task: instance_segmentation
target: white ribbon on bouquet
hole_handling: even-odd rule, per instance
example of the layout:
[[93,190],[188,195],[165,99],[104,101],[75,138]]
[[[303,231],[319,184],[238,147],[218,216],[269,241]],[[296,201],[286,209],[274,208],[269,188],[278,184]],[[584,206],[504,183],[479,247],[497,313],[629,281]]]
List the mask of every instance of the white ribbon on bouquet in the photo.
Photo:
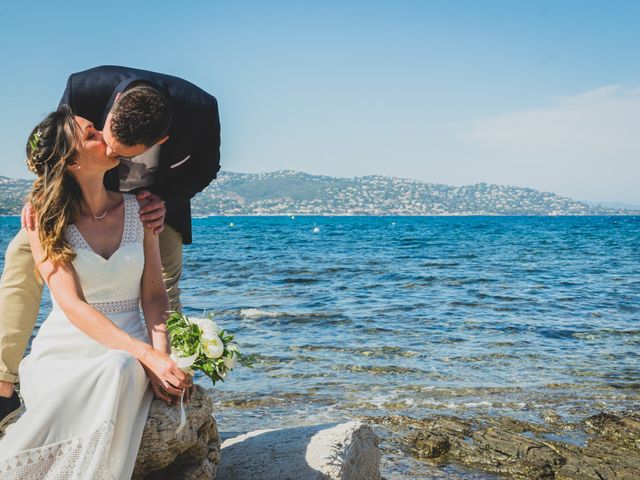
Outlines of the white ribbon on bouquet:
[[[190,368],[198,357],[197,353],[188,357],[184,357],[180,356],[177,352],[172,352],[171,357],[176,363],[184,372],[189,374],[193,374],[193,372]],[[187,418],[186,413],[184,406],[184,400],[185,390],[183,390],[181,395],[180,402],[180,422],[175,432],[176,434],[180,434],[186,425]]]

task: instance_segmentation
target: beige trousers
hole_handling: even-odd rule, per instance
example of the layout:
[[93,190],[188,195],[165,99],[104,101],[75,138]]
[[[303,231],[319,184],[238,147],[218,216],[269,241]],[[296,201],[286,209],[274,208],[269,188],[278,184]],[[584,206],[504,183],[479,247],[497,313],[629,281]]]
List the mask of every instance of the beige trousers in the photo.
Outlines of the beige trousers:
[[[0,381],[17,382],[18,365],[22,359],[35,325],[40,305],[43,288],[43,283],[39,275],[36,275],[35,266],[26,232],[23,228],[11,242],[6,250],[4,269],[0,282]],[[166,225],[160,236],[160,250],[162,261],[164,279],[172,310],[181,310],[179,282],[182,271],[182,235],[170,226]]]

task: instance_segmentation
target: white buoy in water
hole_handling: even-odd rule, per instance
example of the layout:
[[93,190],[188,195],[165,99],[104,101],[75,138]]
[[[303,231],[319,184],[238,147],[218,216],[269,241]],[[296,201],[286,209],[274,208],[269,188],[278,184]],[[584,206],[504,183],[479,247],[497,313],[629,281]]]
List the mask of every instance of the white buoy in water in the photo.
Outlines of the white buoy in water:
[[229,225],[230,227],[234,227],[236,225],[232,222],[230,222]]
[[295,215],[294,217],[293,215],[289,218],[294,219],[295,219]]
[[320,228],[319,227],[315,227],[313,230],[314,233],[316,233],[320,232]]

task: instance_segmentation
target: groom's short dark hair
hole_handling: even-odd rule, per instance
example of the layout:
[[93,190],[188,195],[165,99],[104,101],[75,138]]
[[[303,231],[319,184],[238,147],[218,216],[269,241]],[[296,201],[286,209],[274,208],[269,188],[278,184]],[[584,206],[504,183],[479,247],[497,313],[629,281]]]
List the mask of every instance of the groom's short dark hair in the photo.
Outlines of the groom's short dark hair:
[[147,85],[139,85],[131,88],[122,93],[115,103],[111,111],[111,121],[110,126],[111,132],[117,141],[125,145],[130,146],[141,144],[150,147],[167,134],[171,123],[171,108],[167,99],[159,90]]

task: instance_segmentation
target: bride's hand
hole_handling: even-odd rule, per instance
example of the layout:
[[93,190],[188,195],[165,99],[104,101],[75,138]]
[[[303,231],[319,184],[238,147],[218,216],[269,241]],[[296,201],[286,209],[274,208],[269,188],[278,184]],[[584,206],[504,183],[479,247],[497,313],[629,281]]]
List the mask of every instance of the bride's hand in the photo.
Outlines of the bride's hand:
[[21,211],[21,227],[29,230],[33,230],[35,225],[36,219],[36,215],[31,203],[27,202]]
[[147,372],[156,394],[159,386],[167,393],[173,396],[180,397],[183,390],[191,387],[191,380],[190,376],[180,369],[167,353],[153,348],[150,346],[146,350],[141,361]]
[[[145,370],[150,380],[150,384],[154,392],[156,398],[164,401],[168,404],[177,404],[181,398],[179,396],[177,397],[169,395],[161,386],[161,381],[151,372],[145,368]],[[184,390],[184,401],[185,405],[189,404],[192,395],[195,389],[195,385],[191,383],[191,386]]]
[[161,380],[150,371],[147,367],[143,366],[144,369],[148,376],[150,385],[154,393],[154,397],[166,402],[167,404],[171,404],[175,402],[175,397],[170,396],[161,386]]

